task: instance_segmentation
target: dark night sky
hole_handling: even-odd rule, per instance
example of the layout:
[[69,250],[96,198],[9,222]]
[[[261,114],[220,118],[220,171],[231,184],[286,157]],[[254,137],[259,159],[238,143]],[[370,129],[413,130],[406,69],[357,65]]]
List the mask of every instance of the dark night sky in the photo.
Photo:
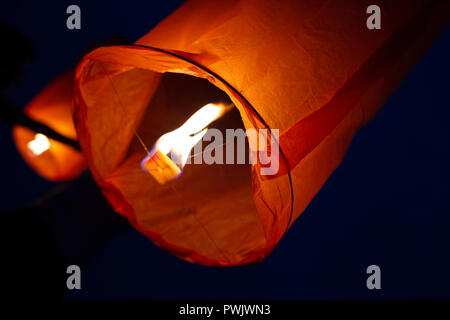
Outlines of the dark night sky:
[[[268,259],[261,264],[224,269],[203,267],[187,263],[154,246],[142,235],[126,224],[83,262],[83,290],[69,293],[67,297],[100,298],[423,298],[450,298],[450,203],[449,199],[450,169],[449,91],[450,87],[450,28],[446,27],[400,87],[371,122],[356,135],[341,166],[335,171],[307,209],[288,232]],[[181,1],[14,1],[1,3],[0,20],[20,30],[32,43],[35,53],[21,84],[8,94],[17,105],[25,105],[45,84],[72,65],[86,47],[116,35],[122,35],[132,42],[144,34],[173,11]],[[0,124],[2,178],[1,185],[2,212],[15,210],[38,198],[59,185],[44,181],[26,166],[13,145],[10,127]],[[78,4],[82,11],[82,31],[70,31],[65,28],[66,9],[69,4]],[[365,268],[371,264],[380,265],[382,272],[382,291],[367,291]]]

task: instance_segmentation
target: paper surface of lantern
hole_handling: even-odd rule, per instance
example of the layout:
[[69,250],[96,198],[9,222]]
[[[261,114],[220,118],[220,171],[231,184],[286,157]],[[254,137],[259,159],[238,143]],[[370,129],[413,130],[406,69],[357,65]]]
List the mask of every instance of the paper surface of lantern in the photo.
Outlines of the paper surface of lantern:
[[[72,179],[78,176],[86,166],[86,162],[84,157],[81,152],[61,142],[48,138],[44,134],[35,132],[27,128],[20,126],[13,127],[13,138],[18,150],[28,165],[34,169],[36,173],[45,178],[52,181],[58,181]],[[46,125],[52,129],[65,136],[72,139],[76,139],[76,134],[71,111],[73,91],[74,75],[74,71],[69,71],[60,76],[53,81],[38,94],[25,108],[25,112],[29,117]]]
[[[449,21],[448,1],[382,1],[382,27],[379,31],[366,29],[366,8],[373,3],[367,1],[351,0],[342,1],[189,1],[132,46],[116,46],[99,48],[86,56],[77,68],[74,116],[79,140],[97,182],[114,208],[157,245],[188,261],[211,266],[229,266],[261,261],[271,252],[283,235],[302,212],[341,161],[355,132],[371,119],[421,56],[433,39]],[[140,168],[140,162],[146,155],[137,138],[136,133],[150,146],[163,134],[179,126],[199,106],[220,98],[220,93],[226,95],[235,105],[240,114],[224,121],[224,126],[266,129],[279,129],[280,171],[274,176],[261,176],[259,165],[188,165],[181,176],[172,182],[160,185]]]

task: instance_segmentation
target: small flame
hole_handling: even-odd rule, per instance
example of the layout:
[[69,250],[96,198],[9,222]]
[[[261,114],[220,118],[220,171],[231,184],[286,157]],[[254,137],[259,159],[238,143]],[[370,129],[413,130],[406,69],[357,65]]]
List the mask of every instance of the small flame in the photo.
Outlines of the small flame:
[[201,140],[208,130],[206,127],[211,123],[226,113],[231,107],[230,105],[225,105],[209,103],[201,108],[192,115],[183,125],[176,129],[163,135],[157,140],[149,154],[141,161],[141,166],[144,171],[149,171],[148,168],[152,166],[147,165],[157,151],[165,155],[170,155],[170,159],[181,169],[185,166],[192,148]]
[[35,135],[34,140],[28,142],[27,145],[28,148],[34,156],[37,156],[41,154],[50,148],[50,142],[48,139],[44,134],[39,133]]

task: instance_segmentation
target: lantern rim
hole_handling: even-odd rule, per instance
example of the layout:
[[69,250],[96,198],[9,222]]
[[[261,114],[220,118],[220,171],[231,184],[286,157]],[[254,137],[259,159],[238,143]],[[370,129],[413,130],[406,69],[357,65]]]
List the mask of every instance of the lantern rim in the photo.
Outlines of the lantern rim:
[[[241,92],[218,74],[201,64],[182,54],[196,56],[187,52],[176,52],[164,49],[138,44],[131,44],[127,45],[118,45],[104,46],[97,49],[85,56],[76,70],[75,85],[75,102],[82,96],[79,79],[84,77],[83,73],[88,65],[96,62],[117,64],[127,67],[152,70],[157,73],[161,71],[146,68],[142,65],[128,64],[124,61],[119,60],[112,51],[107,51],[115,48],[126,50],[132,54],[136,50],[146,50],[169,56],[187,63],[198,69],[194,72],[190,68],[175,71],[167,70],[163,72],[172,72],[185,74],[207,79],[211,83],[229,95],[232,94],[245,111],[249,111],[253,117],[248,117],[257,128],[255,119],[260,122],[259,126],[269,130],[271,137],[275,140],[284,165],[289,168],[286,156],[272,130],[256,109]],[[250,264],[261,261],[270,254],[280,239],[286,232],[292,224],[293,220],[294,200],[293,184],[290,170],[284,173],[288,175],[289,191],[289,214],[283,215],[287,221],[286,227],[281,226],[281,215],[275,215],[274,225],[279,225],[278,230],[273,229],[270,238],[265,233],[266,247],[254,251],[244,259],[225,262],[212,259],[190,249],[180,247],[164,240],[152,231],[143,229],[136,223],[134,215],[130,214],[130,208],[123,195],[112,185],[104,180],[99,172],[91,170],[94,177],[102,188],[103,192],[111,203],[120,203],[119,212],[128,218],[134,227],[140,232],[148,237],[157,245],[166,248],[175,255],[184,260],[210,266],[226,266]],[[91,156],[92,151],[89,143],[86,147],[81,144],[83,150],[86,154],[91,167],[96,167]],[[78,126],[82,127],[86,125],[82,119],[76,119],[84,113],[82,110],[78,116],[74,109],[75,115],[75,122],[78,132]],[[81,97],[80,105],[86,109],[85,101]],[[84,138],[90,141],[88,128]]]

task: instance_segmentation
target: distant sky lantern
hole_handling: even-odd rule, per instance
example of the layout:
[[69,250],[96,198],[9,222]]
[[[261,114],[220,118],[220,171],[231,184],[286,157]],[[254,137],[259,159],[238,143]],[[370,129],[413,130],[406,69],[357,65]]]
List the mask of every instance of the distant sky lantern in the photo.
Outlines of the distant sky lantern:
[[[103,47],[90,52],[80,63],[76,71],[74,119],[79,140],[96,181],[117,212],[126,217],[134,227],[158,245],[184,260],[210,266],[231,266],[261,261],[269,254],[342,160],[354,134],[371,119],[423,54],[433,39],[448,22],[450,1],[400,0],[383,5],[381,29],[371,30],[366,27],[366,9],[372,2],[363,0],[329,1],[189,1],[133,45]],[[231,102],[236,106],[210,125],[219,130],[234,128],[268,130],[269,147],[250,151],[272,150],[279,145],[279,170],[271,175],[261,175],[261,163],[211,164],[177,163],[167,153],[183,148],[188,151],[201,136],[197,146],[211,140],[203,124],[191,130],[182,129],[199,107],[215,101]],[[178,160],[186,161],[184,150]]]
[[[35,132],[27,128],[16,126],[13,129],[13,137],[18,150],[26,162],[41,176],[52,181],[58,181],[76,178],[86,166],[85,159],[81,152],[63,143],[49,138],[44,134]],[[46,125],[52,129],[65,136],[72,139],[76,139],[76,133],[73,123],[71,110],[72,106],[72,100],[74,72],[69,71],[56,79],[41,91],[25,108],[25,112],[29,117]]]

